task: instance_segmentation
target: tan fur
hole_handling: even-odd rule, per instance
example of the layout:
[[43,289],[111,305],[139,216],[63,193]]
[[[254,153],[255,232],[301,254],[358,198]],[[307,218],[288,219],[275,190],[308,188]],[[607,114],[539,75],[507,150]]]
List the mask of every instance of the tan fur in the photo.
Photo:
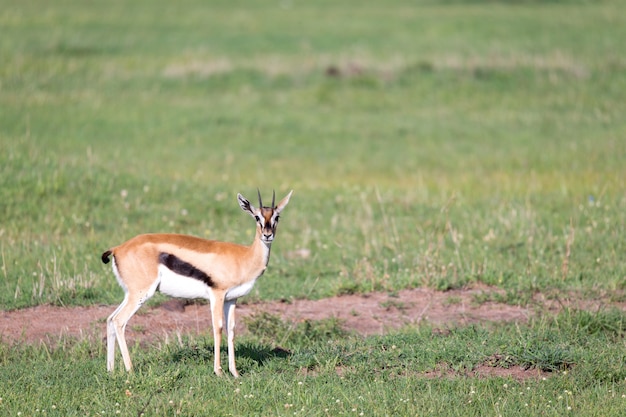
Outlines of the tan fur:
[[204,239],[186,235],[174,234],[142,234],[106,251],[102,258],[104,262],[108,262],[108,256],[113,255],[113,269],[126,294],[124,301],[107,319],[107,370],[113,371],[115,342],[117,338],[126,370],[131,371],[132,365],[125,340],[124,331],[127,323],[144,302],[152,296],[161,282],[159,271],[159,254],[164,253],[173,255],[210,277],[212,288],[206,287],[211,307],[214,341],[214,372],[221,376],[220,351],[222,329],[226,327],[228,346],[229,370],[234,376],[239,376],[235,366],[234,345],[234,336],[236,295],[232,299],[226,300],[228,292],[246,284],[244,292],[249,291],[254,281],[265,271],[269,258],[271,244],[275,236],[276,226],[276,217],[289,202],[291,192],[275,207],[265,207],[255,208],[242,196],[238,195],[239,203],[242,209],[257,219],[255,239],[250,246]]

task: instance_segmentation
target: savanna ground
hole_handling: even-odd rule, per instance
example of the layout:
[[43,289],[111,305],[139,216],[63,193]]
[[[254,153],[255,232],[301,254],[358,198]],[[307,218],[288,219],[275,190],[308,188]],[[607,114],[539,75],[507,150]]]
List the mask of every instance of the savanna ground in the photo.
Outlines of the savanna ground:
[[[481,415],[621,415],[626,405],[625,225],[626,221],[626,17],[618,0],[486,1],[301,2],[297,1],[53,2],[0,0],[0,288],[0,381],[0,415]],[[237,357],[242,379],[213,376],[208,306],[155,297],[127,326],[135,373],[105,373],[104,320],[124,296],[109,268],[99,262],[102,251],[141,232],[174,232],[243,243],[251,241],[254,227],[235,202],[237,191],[254,198],[257,186],[263,193],[295,191],[279,228],[268,271],[239,306]]]

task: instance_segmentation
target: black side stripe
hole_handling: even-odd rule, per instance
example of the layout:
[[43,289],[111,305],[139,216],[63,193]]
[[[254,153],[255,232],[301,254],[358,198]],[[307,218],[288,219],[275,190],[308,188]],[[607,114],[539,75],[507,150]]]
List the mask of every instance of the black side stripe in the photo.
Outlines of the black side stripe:
[[189,263],[182,260],[174,255],[166,253],[159,253],[159,262],[169,269],[173,272],[182,276],[193,278],[205,283],[208,287],[213,287],[214,284],[210,276]]

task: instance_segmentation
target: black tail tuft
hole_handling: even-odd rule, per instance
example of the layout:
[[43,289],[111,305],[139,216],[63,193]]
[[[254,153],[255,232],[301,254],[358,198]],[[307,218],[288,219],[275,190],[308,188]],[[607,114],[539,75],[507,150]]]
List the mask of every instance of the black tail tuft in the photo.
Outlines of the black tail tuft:
[[112,251],[111,250],[107,250],[102,254],[101,259],[104,264],[108,264],[110,260],[109,257],[112,253]]

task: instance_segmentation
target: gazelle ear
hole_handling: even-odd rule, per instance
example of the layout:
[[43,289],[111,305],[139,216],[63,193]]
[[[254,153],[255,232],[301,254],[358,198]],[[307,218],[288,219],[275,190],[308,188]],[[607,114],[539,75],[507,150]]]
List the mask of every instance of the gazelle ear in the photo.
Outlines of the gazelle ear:
[[278,213],[279,213],[286,207],[289,202],[291,196],[293,192],[293,190],[291,190],[286,197],[285,197],[280,201],[276,207],[275,211]]
[[248,212],[251,216],[255,216],[254,212],[254,208],[248,200],[239,193],[238,192],[237,199],[238,197],[238,202],[243,211]]

